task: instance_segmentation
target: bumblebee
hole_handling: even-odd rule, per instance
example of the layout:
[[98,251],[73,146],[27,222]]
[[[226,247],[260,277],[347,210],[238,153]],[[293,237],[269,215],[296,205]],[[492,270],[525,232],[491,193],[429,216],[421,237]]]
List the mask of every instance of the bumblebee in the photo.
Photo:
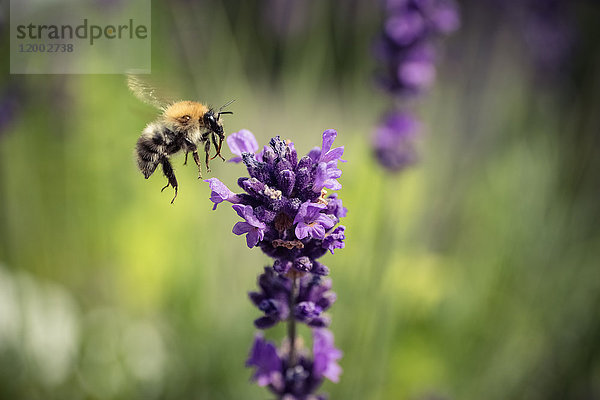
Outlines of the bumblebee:
[[[231,104],[233,100],[216,110],[204,104],[193,101],[183,101],[169,102],[158,98],[155,89],[143,83],[138,77],[130,75],[128,79],[128,86],[135,96],[146,103],[154,106],[162,111],[161,116],[146,126],[136,144],[136,155],[138,168],[147,180],[153,174],[159,164],[161,164],[163,173],[167,179],[167,185],[160,190],[163,191],[171,185],[175,193],[171,203],[173,203],[178,194],[178,184],[169,157],[174,154],[185,151],[185,158],[184,165],[187,164],[188,153],[192,153],[195,162],[198,168],[199,179],[202,178],[201,160],[197,148],[204,148],[206,169],[210,172],[209,161],[217,157],[224,159],[220,152],[225,138],[221,115],[234,113],[230,111],[221,111],[226,107]],[[211,143],[215,146],[216,154],[210,157]]]

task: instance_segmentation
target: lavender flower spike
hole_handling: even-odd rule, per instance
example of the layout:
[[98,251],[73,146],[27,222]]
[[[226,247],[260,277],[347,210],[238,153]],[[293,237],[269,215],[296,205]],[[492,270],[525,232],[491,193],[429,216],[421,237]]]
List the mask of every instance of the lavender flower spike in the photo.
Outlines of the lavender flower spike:
[[[382,88],[396,99],[406,102],[428,91],[436,80],[436,43],[439,38],[458,29],[461,22],[455,0],[384,0],[385,21],[381,34],[374,47],[374,54],[378,62],[377,81]],[[382,166],[391,171],[399,171],[417,160],[414,142],[415,125],[407,115],[396,109],[395,114],[388,115],[376,129],[373,145],[377,159]]]
[[242,153],[256,153],[259,147],[255,137],[249,130],[243,129],[239,131],[229,135],[226,140],[229,148],[232,153],[238,156],[231,158],[228,162],[238,163],[242,161]]
[[[316,148],[300,159],[292,142],[283,140],[279,137],[272,138],[261,153],[255,154],[258,146],[250,131],[241,131],[230,136],[227,141],[231,151],[241,157],[249,176],[238,178],[238,185],[243,192],[236,195],[218,180],[209,180],[212,191],[211,199],[216,205],[224,201],[234,202],[233,208],[244,221],[236,222],[232,232],[237,235],[246,234],[247,245],[251,248],[258,246],[265,254],[274,259],[273,267],[266,267],[258,280],[259,291],[249,292],[249,298],[262,314],[253,322],[258,329],[267,329],[281,322],[288,323],[288,338],[279,349],[257,335],[246,365],[255,367],[254,380],[261,386],[266,386],[281,400],[324,400],[325,396],[313,394],[325,378],[338,382],[341,369],[337,363],[342,353],[333,346],[333,335],[324,329],[332,323],[326,312],[336,300],[336,295],[331,290],[331,279],[325,278],[330,270],[317,260],[329,251],[344,247],[345,227],[339,224],[348,211],[335,193],[328,196],[324,188],[337,190],[342,187],[338,180],[342,172],[337,166],[344,151],[343,147],[331,148],[338,134],[334,129],[323,132],[321,148]],[[296,326],[299,322],[313,329],[314,343],[311,357],[296,338]]]

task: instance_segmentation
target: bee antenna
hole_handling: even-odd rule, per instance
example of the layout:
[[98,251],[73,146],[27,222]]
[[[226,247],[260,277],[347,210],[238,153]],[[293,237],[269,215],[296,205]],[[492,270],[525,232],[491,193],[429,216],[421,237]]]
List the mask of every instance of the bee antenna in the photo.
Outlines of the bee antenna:
[[217,120],[219,120],[221,115],[228,114],[233,114],[233,112],[231,111],[226,111],[224,112],[220,110],[222,110],[234,102],[235,102],[235,99],[233,99],[226,103],[222,106],[219,109],[219,111],[217,115]]
[[229,101],[219,108],[219,113],[225,108],[237,100],[235,99]]
[[220,116],[224,114],[233,114],[233,112],[231,111],[227,111],[223,112],[219,112],[217,115],[217,120],[219,120]]

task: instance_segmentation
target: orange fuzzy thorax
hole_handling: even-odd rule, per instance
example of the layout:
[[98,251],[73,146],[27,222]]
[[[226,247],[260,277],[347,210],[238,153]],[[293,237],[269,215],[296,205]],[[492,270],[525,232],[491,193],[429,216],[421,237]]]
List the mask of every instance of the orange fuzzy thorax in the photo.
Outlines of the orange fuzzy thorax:
[[177,120],[183,116],[186,115],[190,116],[193,121],[201,121],[205,113],[209,111],[209,109],[207,106],[197,102],[191,101],[181,101],[172,104],[166,108],[164,112],[164,116],[169,120]]

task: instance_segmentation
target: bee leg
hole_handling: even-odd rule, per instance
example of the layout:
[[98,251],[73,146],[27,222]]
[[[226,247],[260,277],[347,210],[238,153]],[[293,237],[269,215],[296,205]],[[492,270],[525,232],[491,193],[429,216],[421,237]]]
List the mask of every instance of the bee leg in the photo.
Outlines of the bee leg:
[[182,165],[187,165],[187,163],[189,151],[186,151],[185,155],[184,164]]
[[218,149],[218,154],[222,161],[225,161],[224,157],[221,154],[221,150],[224,139],[224,137],[220,137]]
[[198,152],[197,151],[193,151],[193,154],[194,160],[197,165],[199,174],[198,179],[202,179],[201,164]]
[[211,160],[216,158],[217,156],[221,158],[224,162],[225,160],[221,154],[221,149],[223,141],[223,140],[221,137],[219,143],[217,146],[216,139],[214,132],[211,137],[212,139],[212,143],[214,144],[215,148],[217,151],[216,155],[211,158]]
[[174,188],[175,194],[171,202],[172,205],[178,193],[178,183],[175,176],[172,166],[167,158],[163,157],[161,160],[163,170],[163,174],[167,177],[168,181],[167,185],[161,189],[161,193],[163,191],[170,185]]
[[209,166],[210,156],[209,154],[210,150],[210,140],[207,140],[205,143],[204,149],[206,156],[205,161],[207,169],[207,173],[211,171]]

